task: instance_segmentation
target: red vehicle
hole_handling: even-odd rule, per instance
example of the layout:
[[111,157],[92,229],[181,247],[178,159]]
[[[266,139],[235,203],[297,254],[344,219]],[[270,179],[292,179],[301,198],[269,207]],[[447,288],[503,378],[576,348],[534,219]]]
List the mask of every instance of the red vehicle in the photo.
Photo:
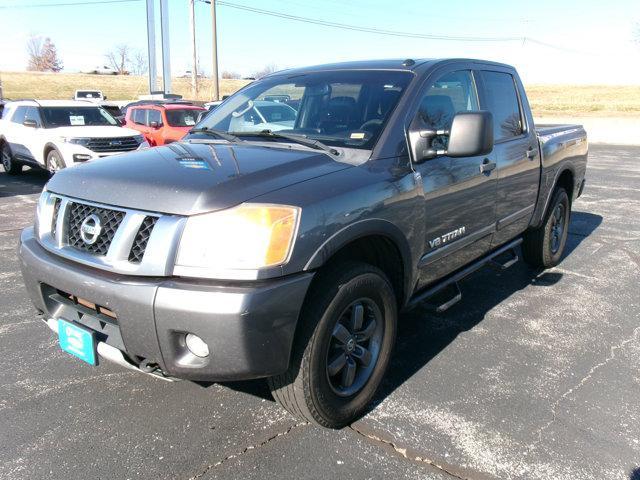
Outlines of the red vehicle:
[[125,125],[142,133],[150,146],[161,146],[181,139],[199,120],[206,109],[195,105],[182,103],[142,103],[128,106],[125,117]]

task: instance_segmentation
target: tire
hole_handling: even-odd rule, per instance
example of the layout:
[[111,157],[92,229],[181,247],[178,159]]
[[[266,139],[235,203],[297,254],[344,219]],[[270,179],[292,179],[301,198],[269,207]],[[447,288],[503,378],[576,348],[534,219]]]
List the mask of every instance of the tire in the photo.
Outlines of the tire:
[[8,144],[6,142],[1,144],[0,149],[0,154],[2,162],[3,167],[6,173],[10,175],[17,175],[22,173],[23,165],[16,161],[14,157]]
[[550,268],[558,264],[563,254],[567,240],[571,211],[571,205],[566,190],[559,186],[554,193],[552,200],[545,215],[543,224],[539,228],[526,232],[522,246],[523,258],[530,265],[534,267]]
[[47,153],[46,160],[46,168],[50,174],[54,174],[58,171],[66,168],[66,164],[62,156],[56,149],[52,149]]
[[332,266],[318,274],[303,306],[294,343],[290,367],[285,373],[269,378],[268,383],[274,398],[285,409],[298,418],[323,427],[340,428],[350,423],[364,413],[375,393],[387,369],[395,341],[397,326],[397,301],[392,287],[385,274],[376,267],[364,263],[344,262]]

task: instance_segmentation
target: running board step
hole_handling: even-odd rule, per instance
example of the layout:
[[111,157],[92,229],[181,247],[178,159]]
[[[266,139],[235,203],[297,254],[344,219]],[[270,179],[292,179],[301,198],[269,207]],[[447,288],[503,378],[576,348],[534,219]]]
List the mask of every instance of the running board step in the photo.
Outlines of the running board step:
[[444,292],[441,292],[434,294],[434,298],[431,300],[443,300],[442,303],[436,302],[427,302],[423,303],[423,305],[438,313],[441,313],[447,310],[459,302],[462,298],[462,293],[457,282],[448,285],[453,290],[448,298],[443,295]]
[[[419,305],[430,307],[439,313],[445,311],[460,301],[462,297],[458,282],[467,276],[486,265],[491,265],[501,270],[505,270],[515,264],[519,259],[516,249],[522,242],[522,238],[517,238],[470,264],[466,267],[452,274],[442,281],[414,295],[409,301],[406,307],[409,310]],[[430,303],[425,301],[433,298],[440,294],[444,294],[447,288],[455,289],[449,299],[441,303]],[[498,261],[497,258],[508,253],[509,257],[505,262]]]
[[[514,247],[511,249],[506,251],[502,254],[495,257],[489,261],[489,265],[500,270],[505,270],[509,268],[519,261],[519,257]],[[510,255],[504,262],[499,261],[498,257],[502,257],[504,255]]]

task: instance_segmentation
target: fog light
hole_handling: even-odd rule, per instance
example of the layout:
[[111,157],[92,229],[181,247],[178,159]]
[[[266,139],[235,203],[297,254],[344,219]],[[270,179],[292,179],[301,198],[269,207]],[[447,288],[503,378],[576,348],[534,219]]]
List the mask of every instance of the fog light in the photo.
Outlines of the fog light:
[[186,333],[185,339],[186,345],[190,352],[199,357],[203,358],[209,356],[209,347],[201,338],[196,335],[191,333]]

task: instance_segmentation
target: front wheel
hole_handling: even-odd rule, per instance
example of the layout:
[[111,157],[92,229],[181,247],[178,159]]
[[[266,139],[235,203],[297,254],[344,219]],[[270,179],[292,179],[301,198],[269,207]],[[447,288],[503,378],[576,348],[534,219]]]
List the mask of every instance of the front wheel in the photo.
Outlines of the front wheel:
[[268,378],[269,386],[276,401],[292,414],[302,419],[324,427],[339,428],[348,424],[364,413],[375,393],[388,366],[396,336],[397,306],[394,292],[385,274],[376,267],[362,263],[349,262],[332,266],[327,271],[319,273],[306,300],[300,317],[289,370],[283,374]]
[[47,154],[46,161],[46,169],[50,172],[48,173],[54,174],[58,171],[67,167],[60,153],[56,150],[52,150]]
[[559,187],[554,193],[543,223],[540,227],[525,234],[522,248],[524,260],[533,267],[549,268],[558,264],[563,254],[567,238],[571,212],[569,198],[564,188]]
[[8,144],[7,143],[3,143],[0,150],[0,154],[2,158],[2,163],[5,171],[10,175],[16,175],[22,172],[23,165],[17,162],[14,157]]

